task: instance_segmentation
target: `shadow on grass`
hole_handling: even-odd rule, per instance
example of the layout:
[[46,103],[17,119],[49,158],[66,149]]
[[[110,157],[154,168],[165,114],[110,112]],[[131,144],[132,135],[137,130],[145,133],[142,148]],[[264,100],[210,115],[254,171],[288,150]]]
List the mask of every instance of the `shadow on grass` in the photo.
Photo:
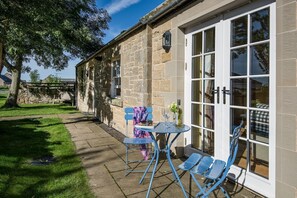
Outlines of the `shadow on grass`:
[[[71,182],[65,182],[65,180],[71,180],[74,178],[68,176],[80,173],[81,174],[82,170],[78,159],[72,151],[65,153],[59,155],[53,164],[44,166],[33,166],[31,163],[32,160],[41,158],[44,156],[54,156],[54,152],[56,152],[53,147],[69,143],[57,140],[50,142],[51,135],[48,131],[41,129],[42,123],[37,119],[20,119],[22,120],[6,121],[0,121],[0,197],[52,197],[61,193],[65,196],[72,193],[78,187],[73,185]],[[80,174],[78,177],[83,177]],[[59,152],[64,152],[59,150],[57,151]],[[68,149],[68,147],[62,147]]]
[[20,116],[39,115],[59,114],[71,114],[78,113],[78,112],[74,106],[70,106],[65,104],[24,104],[26,105],[22,105],[19,107],[9,108],[3,107],[5,106],[0,107],[0,116],[3,117],[16,117]]
[[75,107],[73,106],[68,105],[64,104],[58,104],[60,105],[54,104],[34,104],[30,105],[23,105],[19,107],[15,108],[6,108],[3,106],[0,108],[4,110],[19,109],[34,110],[38,109],[42,110],[47,109],[45,110],[50,109],[48,110],[54,109],[58,109],[71,110],[75,110]]

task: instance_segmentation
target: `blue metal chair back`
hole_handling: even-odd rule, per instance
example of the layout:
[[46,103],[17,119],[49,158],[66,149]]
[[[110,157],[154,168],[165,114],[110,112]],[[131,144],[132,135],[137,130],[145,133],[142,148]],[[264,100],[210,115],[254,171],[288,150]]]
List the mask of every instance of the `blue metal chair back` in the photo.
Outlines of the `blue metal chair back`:
[[[197,197],[202,195],[204,197],[208,197],[209,194],[218,187],[220,187],[220,188],[226,197],[229,197],[228,193],[227,193],[221,185],[226,178],[229,171],[236,158],[238,147],[239,138],[241,134],[241,130],[243,127],[244,122],[242,121],[239,126],[238,126],[233,130],[232,137],[230,142],[230,146],[229,155],[227,162],[218,159],[214,160],[212,157],[208,156],[204,156],[200,161],[197,166],[194,167],[190,172],[196,185],[199,187],[200,191],[196,196]],[[193,175],[198,174],[203,176],[209,180],[209,182],[203,187],[202,187]]]
[[[134,112],[134,108],[132,107],[127,107],[123,110],[125,111],[125,115],[126,125],[128,125],[128,121],[133,120]],[[146,107],[146,111],[148,114],[147,120],[152,120],[153,118],[152,111],[153,111],[152,107]]]
[[[130,150],[129,146],[127,145],[142,145],[146,144],[147,145],[152,143],[154,141],[150,138],[130,138],[126,137],[123,142],[126,146],[126,154],[125,167],[126,177],[129,173],[134,172],[147,172],[148,170],[149,169],[143,170],[136,170],[134,169],[144,160],[129,160],[128,154],[128,150]],[[134,119],[134,108],[132,107],[126,107],[124,110],[125,114],[124,119],[125,117],[126,125],[126,136],[128,136],[128,122]],[[152,107],[146,107],[146,113],[148,114],[146,120],[152,120],[153,118],[152,111],[153,111]],[[135,163],[136,162],[139,164],[137,165],[136,165],[132,168],[128,165],[131,163]],[[151,159],[149,166],[148,166],[149,168],[153,161]],[[142,181],[141,179],[141,181],[140,184]]]
[[233,132],[230,144],[229,157],[227,162],[226,167],[229,171],[229,169],[234,162],[235,161],[238,149],[238,146],[239,138],[241,134],[241,130],[243,127],[244,121],[241,121],[240,125],[236,127],[233,131]]

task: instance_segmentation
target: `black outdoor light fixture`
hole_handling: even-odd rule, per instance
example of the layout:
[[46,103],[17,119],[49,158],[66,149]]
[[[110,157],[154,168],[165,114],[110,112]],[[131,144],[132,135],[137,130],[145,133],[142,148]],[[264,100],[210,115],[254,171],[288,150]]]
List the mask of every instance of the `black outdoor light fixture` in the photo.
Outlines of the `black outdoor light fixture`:
[[164,48],[167,53],[170,49],[171,47],[171,34],[169,30],[167,30],[163,35],[162,40],[162,44],[163,50]]
[[98,61],[102,61],[103,59],[103,57],[101,56],[97,56],[94,58]]

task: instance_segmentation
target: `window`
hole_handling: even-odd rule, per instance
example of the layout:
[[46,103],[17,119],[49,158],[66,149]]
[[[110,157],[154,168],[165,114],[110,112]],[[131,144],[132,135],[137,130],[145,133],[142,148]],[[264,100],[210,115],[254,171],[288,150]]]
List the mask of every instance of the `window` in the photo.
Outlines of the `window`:
[[270,80],[270,70],[271,64],[270,47],[271,43],[270,34],[270,8],[265,8],[234,19],[231,22],[231,36],[230,53],[231,65],[230,69],[231,91],[231,115],[232,123],[238,123],[241,119],[245,119],[248,123],[247,132],[242,134],[238,150],[242,151],[237,154],[237,158],[234,164],[253,173],[265,178],[269,178],[269,141],[271,130],[269,127],[270,115]]
[[89,69],[89,73],[88,76],[89,74],[89,79],[92,80],[93,80],[94,70],[93,66],[92,68],[91,66]]
[[119,98],[121,95],[121,77],[120,64],[120,60],[117,60],[112,62],[112,72],[111,77],[112,75],[111,92],[111,96],[114,98]]

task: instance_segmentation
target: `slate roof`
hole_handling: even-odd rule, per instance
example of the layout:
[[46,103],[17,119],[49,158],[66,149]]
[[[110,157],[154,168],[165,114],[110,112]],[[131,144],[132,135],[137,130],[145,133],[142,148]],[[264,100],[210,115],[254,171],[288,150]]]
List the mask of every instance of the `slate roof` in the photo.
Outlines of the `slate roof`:
[[4,75],[0,75],[0,79],[1,79],[7,84],[11,84],[12,80],[6,76]]

